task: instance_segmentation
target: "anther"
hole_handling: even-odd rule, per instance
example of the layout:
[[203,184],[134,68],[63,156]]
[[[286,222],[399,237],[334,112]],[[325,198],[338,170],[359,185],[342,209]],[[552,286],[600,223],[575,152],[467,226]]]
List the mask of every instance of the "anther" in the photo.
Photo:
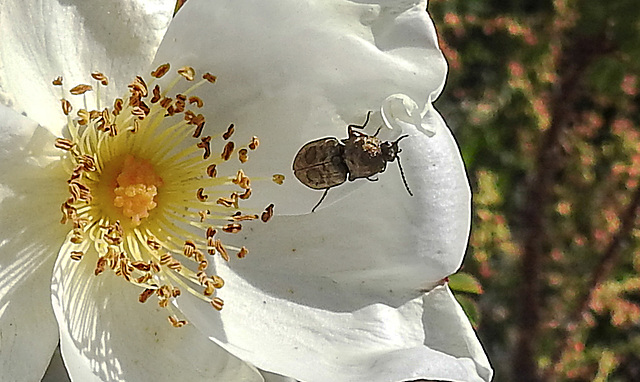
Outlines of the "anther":
[[199,97],[195,96],[191,96],[188,100],[190,104],[196,104],[197,107],[200,108],[204,106],[204,102]]
[[221,299],[217,297],[214,297],[210,303],[215,309],[219,311],[222,310],[224,303],[225,302]]
[[204,149],[203,159],[205,159],[205,160],[209,158],[211,153],[210,148],[210,146],[211,136],[207,136],[199,139],[201,139],[201,142],[196,145],[198,146],[196,147]]
[[71,89],[70,92],[71,94],[76,95],[84,94],[85,93],[92,90],[92,86],[85,84],[79,84]]
[[53,80],[52,83],[55,86],[61,86],[63,82],[61,81],[63,80],[61,76],[59,76]]
[[235,146],[233,141],[231,141],[226,144],[221,155],[221,158],[225,161],[229,160],[233,152]]
[[168,316],[168,318],[173,327],[179,328],[182,327],[187,324],[187,321],[185,320],[179,320],[177,317],[173,316]]
[[208,199],[208,195],[204,194],[204,188],[199,188],[197,191],[197,197],[199,201],[204,202]]
[[97,72],[92,72],[91,75],[91,77],[100,82],[103,86],[107,86],[108,84],[108,79],[103,73]]
[[147,287],[139,296],[139,302],[141,303],[145,303],[151,295],[152,296],[156,291],[156,289],[148,288]]
[[186,66],[177,70],[178,74],[179,74],[189,81],[193,81],[195,76],[195,71],[192,67]]
[[165,64],[160,65],[157,69],[151,72],[151,76],[155,77],[156,78],[160,78],[164,76],[170,69],[170,65],[169,63],[165,63]]
[[215,178],[217,174],[216,165],[217,164],[212,164],[208,166],[206,171],[209,177],[214,178]]
[[74,143],[70,140],[62,138],[57,138],[55,141],[55,147],[66,151],[70,151],[76,144]]
[[273,214],[274,204],[270,204],[261,215],[261,220],[266,223],[267,222],[272,218]]
[[239,161],[242,163],[246,163],[248,160],[248,150],[243,148],[238,151]]
[[242,225],[238,223],[232,223],[225,225],[222,229],[224,232],[229,233],[236,233],[241,231],[242,227]]
[[237,257],[240,258],[244,258],[248,254],[248,250],[247,248],[243,246],[237,254]]
[[214,83],[216,81],[217,77],[207,72],[203,76],[204,79],[211,83]]
[[228,140],[233,134],[235,130],[234,124],[230,124],[228,128],[224,134],[222,136],[224,140]]
[[272,181],[279,185],[282,185],[285,179],[285,176],[281,174],[274,174],[272,178]]
[[65,115],[69,115],[73,109],[71,104],[68,100],[64,99],[61,99],[61,106],[62,110]]
[[70,258],[75,261],[80,261],[82,258],[84,254],[82,251],[71,251]]
[[248,145],[249,149],[254,150],[258,149],[259,143],[258,137],[254,136],[253,136],[251,141]]
[[152,90],[152,93],[153,95],[150,101],[150,102],[154,104],[158,102],[162,98],[159,85],[156,84]]

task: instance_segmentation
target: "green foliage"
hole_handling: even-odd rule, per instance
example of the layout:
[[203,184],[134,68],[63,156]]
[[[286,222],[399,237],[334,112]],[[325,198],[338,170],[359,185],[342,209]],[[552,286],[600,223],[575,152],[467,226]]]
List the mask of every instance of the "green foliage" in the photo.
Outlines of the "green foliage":
[[640,39],[640,14],[636,0],[507,0],[431,0],[429,6],[450,70],[447,87],[436,105],[457,134],[474,192],[474,218],[464,273],[450,277],[450,284],[462,306],[474,322],[496,370],[496,380],[543,381],[640,381],[640,231],[636,217],[640,199]]

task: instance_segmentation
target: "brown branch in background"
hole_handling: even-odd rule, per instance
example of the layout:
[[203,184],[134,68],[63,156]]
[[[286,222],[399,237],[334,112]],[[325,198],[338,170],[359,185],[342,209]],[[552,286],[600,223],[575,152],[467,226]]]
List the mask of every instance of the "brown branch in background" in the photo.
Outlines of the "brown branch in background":
[[631,232],[635,226],[636,218],[640,205],[640,186],[633,192],[631,200],[625,210],[622,214],[620,227],[612,239],[602,256],[599,262],[592,272],[586,285],[585,293],[580,297],[574,311],[569,315],[565,325],[562,326],[562,331],[558,337],[563,339],[562,343],[556,350],[552,357],[551,368],[545,372],[549,378],[553,379],[555,374],[560,371],[557,367],[564,354],[568,351],[571,344],[571,340],[579,329],[582,318],[588,311],[595,292],[602,283],[606,281],[619,261],[621,253],[625,245],[625,241],[629,239]]
[[573,121],[575,102],[579,98],[582,85],[581,81],[588,66],[596,56],[606,51],[605,44],[598,44],[601,40],[591,40],[576,41],[572,48],[563,51],[558,63],[559,83],[551,97],[551,125],[541,138],[534,174],[529,180],[523,213],[523,250],[520,269],[521,283],[518,300],[520,304],[517,319],[516,343],[512,367],[513,377],[522,382],[535,382],[541,380],[538,371],[536,356],[536,349],[540,326],[540,312],[544,304],[540,299],[540,276],[542,272],[542,263],[548,254],[549,234],[546,227],[548,210],[553,201],[553,192],[554,180],[564,166],[561,144],[561,136]]

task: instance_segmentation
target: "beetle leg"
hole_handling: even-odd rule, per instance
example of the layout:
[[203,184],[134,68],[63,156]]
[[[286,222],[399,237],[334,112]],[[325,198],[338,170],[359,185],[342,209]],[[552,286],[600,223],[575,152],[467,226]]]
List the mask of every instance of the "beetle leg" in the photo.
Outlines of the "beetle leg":
[[312,209],[311,211],[312,213],[315,212],[316,208],[320,205],[325,198],[330,188],[326,188],[321,198],[318,202]]
[[367,114],[366,119],[363,125],[359,125],[353,124],[348,125],[349,131],[352,128],[364,129],[367,124],[369,121],[370,116],[372,112],[373,111],[369,111]]
[[377,177],[375,178],[371,177],[367,177],[366,179],[373,182],[377,181],[380,179]]

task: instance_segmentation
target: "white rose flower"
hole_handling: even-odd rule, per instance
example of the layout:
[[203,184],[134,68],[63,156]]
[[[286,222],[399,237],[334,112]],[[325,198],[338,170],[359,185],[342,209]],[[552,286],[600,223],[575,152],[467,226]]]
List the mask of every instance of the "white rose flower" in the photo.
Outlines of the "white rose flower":
[[[34,0],[1,5],[0,96],[4,106],[0,108],[0,233],[0,376],[4,379],[40,379],[58,340],[67,370],[73,380],[201,380],[258,381],[279,377],[258,371],[255,367],[302,381],[399,381],[421,379],[476,381],[491,380],[492,370],[468,321],[442,279],[459,268],[469,234],[470,192],[459,151],[448,128],[431,104],[444,86],[446,67],[424,2],[389,1],[373,4],[331,0],[229,1],[189,0],[167,29],[173,7],[170,1],[58,2]],[[400,167],[390,162],[373,183],[362,179],[332,187],[316,211],[309,213],[322,194],[297,180],[291,168],[296,153],[307,142],[327,137],[347,138],[347,124],[361,125],[369,111],[374,111],[363,133],[387,141],[398,141]]]

